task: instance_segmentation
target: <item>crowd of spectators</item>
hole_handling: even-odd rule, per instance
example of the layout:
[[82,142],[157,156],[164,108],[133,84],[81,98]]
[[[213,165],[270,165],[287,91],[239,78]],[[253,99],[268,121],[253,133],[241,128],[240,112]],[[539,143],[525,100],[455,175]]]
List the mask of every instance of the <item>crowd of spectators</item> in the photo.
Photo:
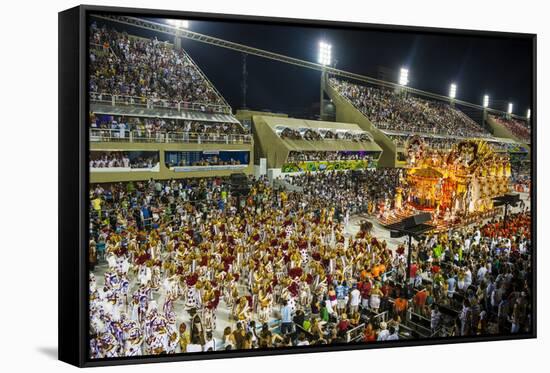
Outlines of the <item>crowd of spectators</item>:
[[89,64],[90,72],[89,91],[95,94],[129,96],[143,101],[162,102],[171,104],[179,102],[224,105],[223,99],[218,95],[188,56],[183,50],[177,50],[171,45],[156,38],[148,39],[133,37],[124,32],[119,32],[112,28],[100,27],[93,22],[90,29],[90,44],[98,48],[90,48]]
[[[450,149],[452,146],[454,144],[461,140],[461,139],[443,137],[437,137],[423,136],[422,139],[425,142],[426,146],[435,149]],[[410,135],[386,134],[394,143],[397,147],[405,147],[409,138],[412,136]]]
[[446,103],[428,100],[408,95],[402,95],[386,88],[378,88],[353,84],[347,81],[330,78],[329,82],[338,92],[346,98],[372,122],[377,128],[382,129],[420,133],[470,137],[486,137],[490,135],[462,112]]
[[[463,138],[444,137],[422,136],[422,139],[427,147],[434,149],[445,150],[451,149],[454,144],[464,140]],[[488,141],[488,144],[496,151],[505,151],[509,153],[527,153],[527,149],[518,143],[513,143],[494,141]],[[397,147],[405,147],[409,138],[413,135],[400,134],[386,133],[386,137],[387,135]]]
[[311,173],[303,173],[285,177],[286,181],[292,185],[301,189],[307,198],[319,198],[328,201],[327,203],[338,209],[336,213],[337,217],[348,216],[362,212],[374,213],[381,202],[388,203],[393,198],[397,187],[401,184],[401,180],[404,176],[404,170],[397,168],[380,168],[376,169],[349,171],[334,171]]
[[[447,234],[429,235],[415,245],[410,277],[416,293],[411,303],[421,314],[431,319],[431,328],[447,335],[466,336],[492,334],[507,334],[525,331],[531,327],[532,272],[531,263],[531,222],[529,210],[512,214],[505,223],[503,218],[495,218],[491,221],[482,225],[455,229]],[[443,318],[453,322],[443,325]]]
[[494,121],[500,125],[504,126],[506,128],[511,132],[519,139],[529,144],[531,140],[531,131],[530,127],[527,122],[513,118],[507,118],[500,116],[490,116]]
[[166,164],[167,167],[171,167],[196,166],[209,166],[232,165],[239,165],[244,164],[238,159],[231,158],[228,160],[224,160],[216,156],[211,157],[202,159],[189,163],[184,160],[185,159],[180,159],[179,162],[170,162]]
[[238,123],[194,121],[158,118],[132,117],[103,115],[90,114],[90,127],[94,130],[107,130],[114,131],[114,134],[121,138],[129,136],[128,131],[132,131],[138,137],[153,138],[157,137],[161,134],[180,133],[197,134],[245,134],[246,132],[242,126]]
[[90,168],[123,168],[150,169],[159,164],[159,157],[158,152],[136,152],[138,155],[130,157],[130,152],[92,152],[90,156],[90,160],[89,164]]
[[283,130],[279,133],[279,137],[283,139],[298,140],[303,140],[303,138],[300,132],[300,131],[297,130],[289,127],[286,127],[282,129]]
[[371,160],[372,156],[366,152],[340,151],[290,151],[289,155],[287,159],[287,163],[293,163],[307,161],[333,161],[356,160]]
[[283,139],[315,141],[330,140],[342,140],[358,142],[367,142],[372,140],[366,132],[356,133],[349,131],[337,131],[314,129],[308,129],[301,133],[300,130],[288,127],[284,127],[279,133],[279,137]]

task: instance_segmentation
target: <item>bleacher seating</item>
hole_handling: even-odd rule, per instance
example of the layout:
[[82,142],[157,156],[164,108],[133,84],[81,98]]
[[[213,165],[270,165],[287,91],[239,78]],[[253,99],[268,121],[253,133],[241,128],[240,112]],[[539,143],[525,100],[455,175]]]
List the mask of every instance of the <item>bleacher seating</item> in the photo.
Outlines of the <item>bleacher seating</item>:
[[123,97],[126,104],[162,103],[170,108],[179,105],[201,104],[195,108],[214,111],[225,108],[227,104],[211,85],[184,50],[177,50],[171,45],[156,38],[150,39],[137,38],[110,28],[104,27],[100,28],[93,23],[90,30],[90,44],[94,47],[90,51],[90,75],[89,88],[92,98],[99,99],[109,99],[113,96]]
[[531,134],[531,130],[527,122],[512,118],[499,117],[495,116],[490,117],[498,124],[503,126],[509,130],[515,136],[519,139],[525,142],[530,143]]
[[452,136],[481,137],[487,137],[491,135],[462,112],[446,103],[424,99],[410,95],[400,95],[389,89],[359,85],[330,77],[329,83],[338,93],[346,98],[359,110],[379,129],[414,132],[416,133],[437,134]]

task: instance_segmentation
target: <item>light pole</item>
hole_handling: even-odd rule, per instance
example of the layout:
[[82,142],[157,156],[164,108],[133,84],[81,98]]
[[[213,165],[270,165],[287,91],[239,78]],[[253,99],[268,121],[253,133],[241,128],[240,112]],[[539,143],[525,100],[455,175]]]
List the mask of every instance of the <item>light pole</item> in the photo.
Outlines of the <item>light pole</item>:
[[185,20],[177,19],[171,19],[167,21],[167,23],[175,27],[176,31],[174,39],[174,45],[176,50],[178,50],[182,48],[181,28],[182,29],[187,29],[189,26],[189,21]]
[[332,45],[323,41],[319,42],[319,53],[318,62],[323,66],[323,70],[321,71],[320,86],[320,120],[322,120],[324,115],[323,103],[324,97],[324,88],[326,77],[326,73],[325,66],[329,65],[331,64],[332,50]]
[[449,94],[451,106],[454,106],[454,101],[456,97],[457,87],[458,86],[454,83],[453,82],[450,86]]
[[398,84],[402,87],[398,88],[401,93],[406,94],[406,92],[404,89],[404,88],[409,82],[408,78],[409,72],[410,71],[406,68],[402,67],[400,70],[400,73],[398,83]]
[[482,120],[484,128],[486,126],[487,114],[487,109],[489,105],[489,95],[485,94],[483,98],[483,109]]

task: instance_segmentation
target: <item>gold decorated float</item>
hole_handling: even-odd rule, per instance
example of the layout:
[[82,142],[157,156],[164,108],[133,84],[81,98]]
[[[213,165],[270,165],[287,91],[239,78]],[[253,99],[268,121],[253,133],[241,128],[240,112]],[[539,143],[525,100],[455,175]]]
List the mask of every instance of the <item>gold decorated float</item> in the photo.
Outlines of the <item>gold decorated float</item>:
[[[487,142],[480,140],[467,140],[454,144],[450,151],[432,149],[427,148],[423,140],[417,136],[412,136],[407,143],[408,163],[408,169],[406,180],[408,191],[407,207],[417,210],[432,212],[435,219],[441,219],[447,221],[453,221],[457,217],[466,217],[472,215],[485,213],[493,210],[492,198],[506,194],[509,190],[509,179],[511,175],[511,165],[507,155],[494,152]],[[396,197],[396,206],[401,204],[400,195]]]

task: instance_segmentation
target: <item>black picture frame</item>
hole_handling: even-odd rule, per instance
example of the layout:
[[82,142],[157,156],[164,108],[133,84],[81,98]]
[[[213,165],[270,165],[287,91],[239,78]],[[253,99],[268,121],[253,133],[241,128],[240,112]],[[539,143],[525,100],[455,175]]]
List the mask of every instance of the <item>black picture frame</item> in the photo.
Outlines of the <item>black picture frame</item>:
[[87,367],[145,363],[243,357],[399,347],[537,338],[537,296],[533,298],[532,332],[527,334],[404,340],[387,342],[382,344],[354,344],[208,352],[170,355],[90,360],[87,355],[89,346],[88,335],[87,243],[88,227],[88,154],[89,150],[87,124],[88,108],[87,79],[87,19],[91,13],[123,14],[132,16],[184,18],[194,20],[241,21],[295,26],[299,25],[368,30],[372,30],[483,37],[519,38],[531,40],[533,49],[532,82],[531,151],[532,197],[531,202],[533,256],[533,294],[537,292],[536,269],[537,255],[536,251],[537,235],[536,227],[537,179],[536,161],[537,153],[537,102],[536,57],[537,35],[533,34],[404,26],[251,16],[115,7],[82,5],[60,12],[58,20],[59,92],[58,100],[59,120],[59,180],[59,236],[58,255],[59,273],[58,324],[59,360],[80,367]]

